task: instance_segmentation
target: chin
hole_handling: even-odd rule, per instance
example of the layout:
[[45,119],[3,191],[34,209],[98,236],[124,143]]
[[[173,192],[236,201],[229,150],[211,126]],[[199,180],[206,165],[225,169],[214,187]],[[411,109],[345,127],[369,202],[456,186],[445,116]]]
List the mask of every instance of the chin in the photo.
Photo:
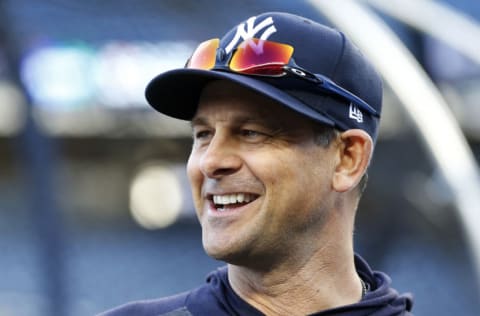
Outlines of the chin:
[[206,230],[204,228],[202,236],[203,247],[206,253],[211,257],[217,260],[223,261],[230,264],[246,266],[257,261],[255,253],[259,254],[258,243],[254,238],[251,238],[252,232],[250,232],[250,236],[244,237],[245,233],[237,230],[235,233],[231,232]]
[[227,261],[228,258],[232,256],[233,251],[232,251],[231,247],[228,247],[224,244],[220,245],[217,243],[213,243],[204,242],[203,246],[206,253],[211,257],[217,260],[226,261]]
[[246,261],[246,256],[245,252],[230,245],[226,245],[225,243],[220,244],[216,243],[213,244],[209,243],[204,243],[204,249],[207,254],[213,259],[236,265],[240,265],[241,263]]
[[270,266],[267,258],[258,258],[249,251],[245,249],[239,249],[231,247],[230,248],[224,247],[212,247],[204,246],[205,252],[213,259],[237,266],[240,266],[257,270],[265,270],[266,266]]

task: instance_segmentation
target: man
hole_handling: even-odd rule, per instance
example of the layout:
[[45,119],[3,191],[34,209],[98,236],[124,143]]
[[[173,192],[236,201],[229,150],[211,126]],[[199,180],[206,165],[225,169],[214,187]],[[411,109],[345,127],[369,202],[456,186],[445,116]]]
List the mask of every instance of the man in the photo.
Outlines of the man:
[[266,13],[249,19],[235,27],[222,38],[204,42],[196,49],[185,68],[167,72],[156,77],[147,87],[146,96],[150,104],[160,112],[173,117],[191,121],[193,132],[193,146],[187,167],[196,210],[202,229],[203,245],[209,255],[228,264],[226,268],[212,272],[204,285],[190,291],[162,299],[131,303],[108,312],[103,315],[378,315],[411,315],[412,299],[407,295],[401,296],[389,286],[390,279],[382,272],[372,272],[364,260],[354,253],[352,239],[356,209],[362,192],[377,133],[381,108],[382,86],[380,77],[358,50],[342,33],[304,18],[286,13]]

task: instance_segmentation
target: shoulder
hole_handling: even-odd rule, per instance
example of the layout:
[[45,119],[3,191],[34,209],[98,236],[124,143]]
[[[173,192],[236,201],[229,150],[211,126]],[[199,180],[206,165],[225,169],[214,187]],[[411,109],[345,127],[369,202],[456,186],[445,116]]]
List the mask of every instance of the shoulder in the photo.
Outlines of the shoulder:
[[191,292],[185,292],[176,295],[152,300],[146,300],[131,302],[120,306],[102,313],[96,316],[125,316],[129,315],[144,316],[159,316],[163,315],[167,316],[189,316],[191,315],[186,307],[186,301],[190,293]]
[[206,283],[192,290],[172,296],[151,300],[137,301],[125,304],[97,315],[98,316],[129,316],[133,315],[138,316],[191,316],[192,314],[199,315],[221,315],[225,304],[225,288],[224,284],[226,279],[226,268],[220,268],[210,273],[207,278]]

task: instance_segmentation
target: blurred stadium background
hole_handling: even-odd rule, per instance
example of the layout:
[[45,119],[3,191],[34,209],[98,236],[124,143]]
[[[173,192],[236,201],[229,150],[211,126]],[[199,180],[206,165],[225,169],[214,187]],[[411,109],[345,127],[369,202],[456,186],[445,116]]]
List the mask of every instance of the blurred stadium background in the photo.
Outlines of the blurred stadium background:
[[[244,18],[265,11],[287,11],[328,23],[325,17],[307,1],[273,0],[208,1],[182,0],[93,1],[53,0],[0,0],[0,316],[91,315],[128,301],[172,294],[200,284],[208,272],[223,264],[209,258],[203,253],[199,228],[195,218],[184,168],[190,145],[189,125],[164,118],[149,108],[143,98],[144,85],[155,75],[170,68],[182,67],[193,47],[202,40],[218,36]],[[387,85],[385,93],[384,116],[368,187],[360,207],[356,236],[356,248],[374,267],[391,275],[398,290],[415,294],[415,315],[470,316],[480,315],[479,292],[476,271],[451,190],[430,157],[399,100]],[[389,26],[412,53],[443,95],[465,135],[478,162],[480,155],[480,65],[458,50],[372,6],[371,10]],[[444,0],[435,2],[459,13],[479,28],[480,3],[476,0]],[[441,21],[447,28],[456,26]]]

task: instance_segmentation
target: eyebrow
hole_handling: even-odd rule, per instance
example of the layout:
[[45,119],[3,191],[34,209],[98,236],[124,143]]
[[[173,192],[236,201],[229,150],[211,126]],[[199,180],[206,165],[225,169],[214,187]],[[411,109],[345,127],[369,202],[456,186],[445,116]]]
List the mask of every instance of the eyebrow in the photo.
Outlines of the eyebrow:
[[190,125],[193,129],[194,126],[203,125],[208,125],[207,120],[201,117],[195,117],[190,121]]
[[[238,126],[250,123],[266,125],[264,126],[269,127],[273,128],[274,127],[274,123],[264,119],[250,116],[238,116],[233,119],[232,124]],[[190,124],[192,128],[196,126],[206,125],[210,125],[208,119],[204,117],[196,117],[191,120]]]

